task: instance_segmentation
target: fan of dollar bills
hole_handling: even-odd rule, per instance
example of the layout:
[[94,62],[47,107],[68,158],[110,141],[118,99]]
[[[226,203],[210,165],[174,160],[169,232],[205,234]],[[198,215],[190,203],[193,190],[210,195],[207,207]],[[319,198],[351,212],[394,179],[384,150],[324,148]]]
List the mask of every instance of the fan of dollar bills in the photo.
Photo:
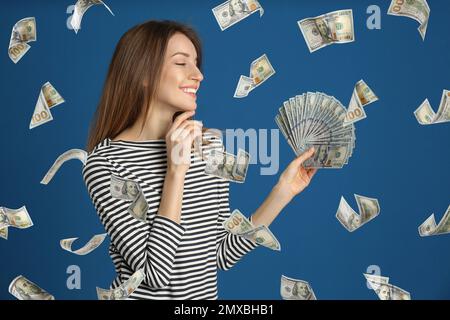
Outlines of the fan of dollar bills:
[[316,148],[314,156],[304,162],[302,166],[312,168],[342,168],[348,161],[352,154],[355,143],[355,131],[353,123],[344,127],[343,123],[346,115],[346,109],[338,100],[331,96],[318,92],[315,93],[310,92],[291,98],[283,103],[283,106],[279,108],[279,114],[276,115],[275,120],[278,126],[297,156],[312,147]]

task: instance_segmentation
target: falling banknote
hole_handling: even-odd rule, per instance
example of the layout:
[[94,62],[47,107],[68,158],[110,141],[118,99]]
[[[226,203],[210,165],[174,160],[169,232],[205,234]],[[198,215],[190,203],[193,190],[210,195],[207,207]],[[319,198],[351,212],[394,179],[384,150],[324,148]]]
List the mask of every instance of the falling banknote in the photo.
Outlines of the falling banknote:
[[414,114],[419,124],[424,125],[428,125],[440,123],[449,122],[450,120],[450,90],[443,90],[443,92],[439,108],[437,113],[434,112],[427,98],[415,111]]
[[111,175],[110,184],[110,191],[113,198],[125,200],[132,200],[132,202],[128,208],[128,212],[137,219],[142,221],[146,221],[146,219],[148,208],[148,204],[145,197],[143,192],[138,183],[131,180],[124,179],[114,175]]
[[354,211],[342,196],[340,202],[336,215],[336,217],[343,226],[350,232],[354,231],[374,218],[379,215],[380,211],[380,207],[377,199],[373,198],[366,197],[355,194],[355,198],[359,209],[359,214]]
[[268,58],[266,54],[264,54],[255,60],[251,63],[250,72],[250,77],[248,77],[241,75],[236,89],[234,95],[235,98],[241,98],[246,97],[249,93],[251,91],[260,85],[273,75],[276,73]]
[[79,238],[69,238],[60,240],[60,245],[64,250],[68,251],[77,255],[86,255],[93,251],[102,244],[107,234],[105,233],[101,234],[95,235],[81,248],[77,250],[72,250],[72,245],[74,241],[78,239]]
[[34,225],[29,214],[25,206],[20,207],[22,208],[16,209],[11,209],[4,207],[0,207],[0,237],[7,239],[8,237],[8,227],[13,227],[21,229],[29,228]]
[[351,8],[344,10],[339,10],[315,17],[311,18],[306,18],[297,22],[300,29],[307,44],[308,48],[311,53],[324,47],[334,43],[344,43],[353,42],[355,38],[354,34],[353,15]]
[[284,300],[317,300],[312,288],[308,282],[301,280],[290,278],[283,275],[281,277],[280,294]]
[[223,222],[223,225],[226,230],[231,233],[245,238],[260,245],[262,245],[274,250],[280,251],[281,247],[279,242],[273,234],[265,225],[261,225],[256,227],[237,209],[236,209],[231,213],[230,217]]
[[343,123],[344,126],[351,124],[366,118],[366,114],[363,107],[372,103],[379,99],[366,83],[362,79],[356,83],[347,111],[346,116]]
[[21,275],[13,279],[11,283],[10,283],[8,291],[19,300],[55,300],[55,298],[37,285]]
[[431,214],[418,228],[420,236],[424,237],[426,236],[439,235],[443,234],[450,233],[450,207],[449,205],[446,212],[440,221],[439,224],[436,225],[434,214]]
[[258,11],[260,12],[260,17],[265,13],[258,1],[254,0],[228,0],[212,9],[214,16],[220,27],[222,31],[223,31],[254,13]]
[[50,109],[56,106],[65,102],[65,101],[55,88],[47,81],[42,87],[38,98],[32,118],[30,122],[29,129],[32,129],[54,119],[51,114]]
[[364,274],[365,278],[366,278],[367,282],[376,293],[380,300],[411,300],[410,293],[400,288],[389,283],[389,278],[377,275],[368,274]]
[[144,279],[145,275],[142,269],[135,272],[128,280],[116,288],[111,290],[99,288],[99,287],[96,288],[97,292],[98,300],[122,300],[126,299],[137,289]]
[[16,63],[24,56],[27,51],[31,48],[28,42],[36,41],[37,37],[36,28],[36,21],[34,17],[27,17],[17,22],[13,27],[12,31],[8,50],[8,54],[11,60]]
[[73,159],[77,159],[79,160],[85,165],[87,157],[87,152],[83,150],[79,149],[70,149],[62,154],[56,159],[54,163],[50,168],[40,183],[46,185],[50,182],[56,173],[64,163],[68,161]]
[[418,30],[423,40],[425,39],[430,13],[430,8],[426,0],[392,0],[388,10],[388,15],[403,16],[408,17],[414,19],[420,23]]
[[2,227],[4,228],[0,228],[0,237],[7,240],[8,238],[8,228],[6,227]]
[[78,0],[75,5],[75,8],[72,17],[71,21],[71,25],[76,34],[81,28],[81,23],[83,16],[85,13],[91,6],[96,5],[103,5],[114,17],[114,14],[111,10],[103,1],[99,0]]
[[215,149],[212,149],[210,153],[206,159],[206,164],[204,172],[209,175],[215,176],[231,181],[239,183],[243,183],[245,180],[249,165],[250,161],[250,154],[246,152],[242,149],[239,149],[237,156],[226,152]]

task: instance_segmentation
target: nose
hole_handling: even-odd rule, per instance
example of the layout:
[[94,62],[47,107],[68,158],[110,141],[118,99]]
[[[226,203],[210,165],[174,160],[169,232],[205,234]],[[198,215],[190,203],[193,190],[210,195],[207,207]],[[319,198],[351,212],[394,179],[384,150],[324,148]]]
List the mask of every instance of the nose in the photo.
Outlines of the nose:
[[197,66],[194,66],[194,67],[191,74],[190,78],[199,82],[200,82],[204,79],[203,75]]

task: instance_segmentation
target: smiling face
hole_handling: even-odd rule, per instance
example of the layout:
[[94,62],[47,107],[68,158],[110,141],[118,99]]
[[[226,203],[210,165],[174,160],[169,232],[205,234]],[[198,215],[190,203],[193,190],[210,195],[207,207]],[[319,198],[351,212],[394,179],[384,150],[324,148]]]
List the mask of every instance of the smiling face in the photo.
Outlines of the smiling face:
[[159,86],[155,100],[155,104],[162,107],[169,107],[177,111],[190,111],[195,110],[197,106],[196,99],[196,93],[204,77],[197,66],[197,53],[193,44],[188,37],[181,33],[175,33],[169,40],[165,54]]

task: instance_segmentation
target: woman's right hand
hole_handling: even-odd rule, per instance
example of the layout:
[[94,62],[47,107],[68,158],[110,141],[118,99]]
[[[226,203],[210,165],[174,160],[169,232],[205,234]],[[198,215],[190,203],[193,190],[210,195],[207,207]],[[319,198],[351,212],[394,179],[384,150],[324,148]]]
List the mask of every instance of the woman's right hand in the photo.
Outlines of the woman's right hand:
[[194,140],[202,135],[202,124],[200,121],[192,120],[187,120],[196,113],[193,111],[187,111],[178,116],[173,123],[165,137],[167,152],[167,160],[168,172],[185,174],[190,167],[191,159],[191,147]]

